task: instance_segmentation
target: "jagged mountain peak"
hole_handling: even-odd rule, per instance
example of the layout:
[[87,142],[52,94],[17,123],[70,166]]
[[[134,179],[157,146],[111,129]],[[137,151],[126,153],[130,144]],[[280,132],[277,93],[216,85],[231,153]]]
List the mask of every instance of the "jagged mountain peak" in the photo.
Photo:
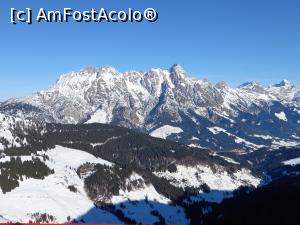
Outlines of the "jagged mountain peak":
[[260,93],[265,93],[266,91],[265,87],[256,82],[247,82],[243,84],[238,87],[238,89],[246,91],[248,91]]
[[181,79],[183,79],[187,77],[188,76],[187,73],[182,66],[178,64],[174,64],[170,69],[171,77],[176,80]]
[[71,91],[78,89],[82,90],[96,84],[100,80],[105,83],[109,84],[109,86],[114,86],[117,81],[128,80],[136,83],[139,78],[145,80],[149,79],[158,84],[161,82],[165,82],[172,88],[179,84],[184,85],[188,83],[196,83],[194,82],[209,84],[209,83],[206,79],[202,80],[196,79],[191,78],[183,68],[180,64],[175,64],[169,70],[158,68],[151,68],[148,72],[133,70],[127,72],[121,73],[115,68],[110,66],[98,67],[87,67],[82,69],[78,71],[74,71],[61,75],[54,86],[51,87],[50,90],[57,90],[61,91],[67,88]]
[[93,76],[96,78],[100,77],[106,74],[115,75],[120,75],[119,71],[115,68],[111,66],[105,66],[101,67],[87,67],[83,68],[78,71],[73,71],[69,73],[66,73],[60,76],[56,83],[64,82],[69,81],[72,79],[79,79],[82,81],[84,81],[84,79],[88,79]]
[[227,83],[224,81],[220,81],[222,82],[218,82],[215,86],[217,89],[221,89],[221,90],[225,89],[229,87]]
[[252,82],[246,82],[242,84],[239,86],[237,87],[240,88],[251,88],[256,86],[260,86],[260,84],[256,82],[250,81]]
[[274,87],[285,87],[292,86],[292,83],[288,80],[285,79],[283,80],[279,83],[274,85]]
[[183,72],[181,71],[185,72],[184,68],[179,64],[173,64],[170,69],[172,71],[177,71],[175,70],[180,71]]
[[105,66],[101,67],[87,67],[80,70],[79,74],[86,74],[88,75],[96,73],[101,76],[101,74],[109,73],[110,74],[116,75],[120,74],[118,70],[115,68],[111,66]]

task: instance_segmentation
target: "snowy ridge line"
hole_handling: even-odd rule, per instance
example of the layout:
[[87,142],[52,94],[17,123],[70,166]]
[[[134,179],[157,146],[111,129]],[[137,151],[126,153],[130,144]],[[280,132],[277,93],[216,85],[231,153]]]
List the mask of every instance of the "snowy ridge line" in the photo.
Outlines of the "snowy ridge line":
[[[47,90],[36,93],[29,97],[9,100],[0,104],[0,113],[27,119],[36,118],[51,123],[76,124],[89,124],[98,123],[111,124],[144,132],[156,137],[178,142],[186,145],[197,146],[218,151],[243,149],[249,151],[256,150],[264,146],[272,147],[271,139],[253,137],[253,131],[265,137],[280,138],[275,144],[281,146],[287,146],[286,141],[293,135],[300,136],[300,127],[294,125],[300,123],[300,86],[292,84],[285,80],[280,83],[266,87],[254,82],[248,82],[236,88],[230,86],[223,82],[214,85],[205,79],[194,79],[179,65],[175,65],[168,69],[151,69],[147,71],[132,71],[121,73],[111,66],[96,68],[85,68],[78,71],[65,74],[60,77],[56,83]],[[207,130],[206,127],[218,127],[232,134],[218,138],[214,137],[219,130]]]

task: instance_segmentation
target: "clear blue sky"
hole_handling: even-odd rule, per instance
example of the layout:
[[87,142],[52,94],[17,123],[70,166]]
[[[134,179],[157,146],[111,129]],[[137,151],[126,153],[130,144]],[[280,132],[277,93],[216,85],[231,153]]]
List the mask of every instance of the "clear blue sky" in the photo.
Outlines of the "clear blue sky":
[[[130,69],[147,70],[153,67],[169,68],[173,63],[179,63],[191,74],[200,78],[206,77],[213,83],[223,80],[234,86],[244,82],[252,80],[267,84],[277,82],[285,78],[300,85],[300,1],[282,0],[172,0],[32,0],[0,0],[0,100],[10,97],[28,95],[32,92],[45,88],[54,83],[61,73],[76,70],[86,66],[95,66],[112,65],[122,72]],[[27,7],[35,9],[42,7],[53,10],[69,7],[76,9],[85,9],[105,7],[113,9],[125,9],[129,7],[136,9],[143,9],[149,7],[155,7],[159,13],[159,20],[155,23],[128,24],[92,23],[47,24],[21,25],[14,26],[9,23],[9,15],[11,6],[20,9]]]

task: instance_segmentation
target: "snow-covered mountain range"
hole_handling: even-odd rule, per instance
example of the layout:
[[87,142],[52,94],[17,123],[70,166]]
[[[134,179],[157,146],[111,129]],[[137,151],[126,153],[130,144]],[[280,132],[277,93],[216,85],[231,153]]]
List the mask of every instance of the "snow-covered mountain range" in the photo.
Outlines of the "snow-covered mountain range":
[[154,136],[176,141],[187,145],[212,149],[221,151],[228,150],[252,150],[264,147],[294,146],[299,144],[300,136],[300,86],[296,86],[285,80],[278,84],[265,87],[253,82],[244,84],[237,88],[230,87],[223,82],[214,85],[205,80],[196,79],[189,77],[186,71],[179,65],[174,65],[169,70],[153,69],[147,72],[133,71],[122,73],[111,67],[93,68],[88,68],[62,75],[55,84],[47,90],[39,92],[27,98],[9,100],[0,105],[0,112],[22,118],[43,120],[47,122],[66,123],[106,123],[136,129]]

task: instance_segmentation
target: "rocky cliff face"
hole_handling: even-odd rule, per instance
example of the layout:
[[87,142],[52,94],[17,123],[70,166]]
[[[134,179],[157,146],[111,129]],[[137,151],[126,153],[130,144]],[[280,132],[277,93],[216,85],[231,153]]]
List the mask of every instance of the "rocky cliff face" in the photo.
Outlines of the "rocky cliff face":
[[87,68],[77,72],[72,72],[61,76],[54,86],[45,91],[39,92],[28,98],[10,100],[0,105],[0,112],[28,119],[28,118],[60,123],[107,123],[136,129],[153,135],[193,146],[209,148],[217,150],[251,150],[266,146],[297,145],[300,137],[300,96],[300,88],[284,80],[280,84],[264,87],[252,82],[244,84],[237,88],[231,88],[223,82],[214,85],[205,80],[191,79],[180,65],[175,65],[168,70],[152,69],[148,72],[132,71],[121,73],[112,67],[92,68]]

